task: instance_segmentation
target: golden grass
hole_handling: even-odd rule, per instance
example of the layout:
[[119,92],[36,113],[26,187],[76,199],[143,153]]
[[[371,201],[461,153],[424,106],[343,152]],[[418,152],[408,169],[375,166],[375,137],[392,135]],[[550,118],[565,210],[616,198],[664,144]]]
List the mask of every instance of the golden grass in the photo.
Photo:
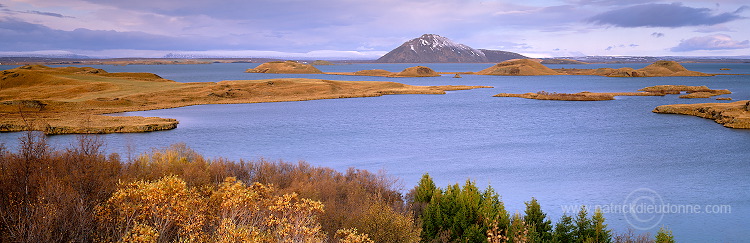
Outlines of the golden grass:
[[728,103],[710,103],[688,104],[682,104],[664,105],[656,107],[653,112],[658,113],[691,115],[711,119],[726,127],[733,128],[750,129],[750,101],[746,100]]
[[477,88],[485,88],[489,86],[414,86],[391,82],[357,81],[335,81],[315,79],[286,79],[250,80],[192,83],[180,83],[164,79],[153,74],[131,73],[110,74],[103,70],[88,68],[51,68],[43,66],[26,66],[2,72],[0,79],[0,132],[19,131],[27,129],[27,124],[34,130],[41,130],[49,134],[84,133],[136,132],[162,130],[175,128],[178,122],[173,119],[133,117],[108,117],[101,114],[171,108],[204,104],[226,104],[295,101],[326,99],[380,96],[390,94],[443,94],[449,90],[461,90]]

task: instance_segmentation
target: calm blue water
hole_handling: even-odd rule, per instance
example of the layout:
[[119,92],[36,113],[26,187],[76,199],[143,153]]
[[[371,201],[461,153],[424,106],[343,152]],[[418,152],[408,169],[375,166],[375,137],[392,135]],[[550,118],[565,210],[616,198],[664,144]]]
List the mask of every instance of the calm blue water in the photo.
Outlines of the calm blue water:
[[[440,187],[472,179],[481,186],[492,185],[500,194],[510,212],[523,212],[525,202],[536,196],[547,214],[556,222],[563,213],[563,207],[582,205],[622,205],[628,197],[646,191],[652,194],[641,195],[639,203],[657,198],[668,205],[701,207],[701,212],[676,211],[650,218],[641,215],[642,221],[619,212],[605,213],[609,227],[623,233],[627,227],[641,227],[654,234],[660,225],[667,225],[681,242],[742,242],[749,238],[750,190],[750,130],[728,129],[710,120],[690,116],[655,114],[650,111],[658,105],[684,103],[723,102],[710,99],[680,99],[675,95],[663,97],[619,97],[613,101],[583,102],[549,101],[490,97],[501,92],[522,93],[526,92],[633,91],[648,86],[666,84],[705,85],[717,89],[728,89],[735,93],[726,96],[739,100],[750,100],[750,76],[634,78],[610,78],[594,76],[556,76],[512,77],[464,75],[460,80],[449,76],[426,78],[391,78],[324,75],[283,75],[242,73],[258,64],[212,64],[208,65],[122,66],[96,66],[112,72],[152,72],[179,82],[189,82],[296,77],[322,78],[337,80],[375,80],[392,81],[415,85],[443,85],[447,84],[490,85],[496,88],[449,92],[445,95],[395,95],[379,97],[255,104],[209,105],[120,114],[176,118],[181,122],[177,129],[152,133],[103,135],[109,152],[116,152],[127,158],[129,145],[136,154],[182,141],[208,157],[223,157],[236,160],[262,158],[290,161],[304,160],[313,164],[342,170],[351,167],[376,171],[381,170],[401,179],[404,191],[412,188],[423,173],[430,173]],[[376,68],[397,71],[416,64],[355,64],[336,66],[319,66],[320,70],[342,72]],[[718,74],[723,67],[733,68],[728,73],[750,73],[750,64],[684,64],[688,69]],[[492,64],[422,64],[439,71],[478,71]],[[555,68],[642,67],[646,64],[608,64],[604,65],[550,65]],[[51,136],[50,141],[60,148],[69,145],[75,136]],[[0,141],[13,148],[18,133],[0,133]],[[705,213],[705,205],[728,205],[731,212]]]

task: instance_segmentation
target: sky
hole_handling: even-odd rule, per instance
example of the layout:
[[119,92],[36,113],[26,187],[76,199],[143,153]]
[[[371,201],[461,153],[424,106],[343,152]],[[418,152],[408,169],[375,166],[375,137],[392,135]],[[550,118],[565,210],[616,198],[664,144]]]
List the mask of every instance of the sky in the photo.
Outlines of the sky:
[[407,41],[425,34],[437,34],[478,49],[490,49],[516,52],[532,57],[588,56],[750,56],[750,3],[746,0],[686,0],[680,1],[612,0],[318,0],[16,0],[0,0],[0,56],[39,54],[75,54],[96,57],[162,57],[169,53],[200,56],[347,59],[376,59]]

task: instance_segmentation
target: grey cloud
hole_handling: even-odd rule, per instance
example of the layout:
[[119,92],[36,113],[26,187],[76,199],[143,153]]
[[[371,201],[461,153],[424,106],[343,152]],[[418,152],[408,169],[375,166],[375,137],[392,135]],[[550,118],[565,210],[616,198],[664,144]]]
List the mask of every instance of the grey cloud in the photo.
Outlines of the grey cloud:
[[664,37],[666,35],[663,33],[658,32],[654,32],[650,35],[653,37],[658,38]]
[[738,41],[733,40],[730,36],[722,34],[718,34],[706,36],[696,37],[681,41],[678,45],[670,49],[671,51],[676,52],[683,52],[699,50],[722,50],[741,49],[750,48],[750,40]]
[[75,17],[63,15],[58,13],[47,12],[37,11],[24,11],[21,13],[25,13],[34,14],[48,16],[62,18],[73,18]]
[[649,4],[637,5],[602,13],[591,17],[588,21],[596,24],[617,26],[622,27],[675,27],[690,26],[713,25],[744,18],[738,14],[747,7],[744,6],[732,13],[727,12],[713,15],[710,9],[706,8],[695,8],[684,6],[678,3],[672,4]]
[[101,30],[78,29],[71,31],[55,30],[42,25],[34,24],[10,18],[0,18],[0,37],[0,50],[5,51],[26,51],[60,49],[78,49],[93,50],[116,49],[142,49],[146,50],[181,49],[195,49],[196,43],[191,41],[139,32],[99,31]]

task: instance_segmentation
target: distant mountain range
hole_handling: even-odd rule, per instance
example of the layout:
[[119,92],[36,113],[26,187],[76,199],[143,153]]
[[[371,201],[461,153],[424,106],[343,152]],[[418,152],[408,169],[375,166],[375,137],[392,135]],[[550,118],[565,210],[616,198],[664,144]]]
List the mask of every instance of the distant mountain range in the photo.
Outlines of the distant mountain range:
[[408,41],[376,60],[375,62],[386,63],[477,63],[500,62],[512,59],[529,58],[520,54],[506,51],[479,49],[475,49],[466,45],[457,43],[445,37],[434,34],[425,34],[417,38]]

